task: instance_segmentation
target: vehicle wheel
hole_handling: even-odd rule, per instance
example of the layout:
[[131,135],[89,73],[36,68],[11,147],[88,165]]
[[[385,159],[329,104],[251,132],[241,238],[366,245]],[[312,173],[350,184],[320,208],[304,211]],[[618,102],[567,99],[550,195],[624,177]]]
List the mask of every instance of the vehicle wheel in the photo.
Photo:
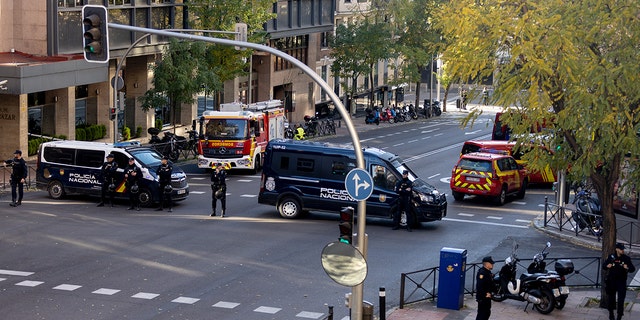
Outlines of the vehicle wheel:
[[170,152],[168,158],[169,156],[169,160],[173,161],[171,162],[176,162],[179,158],[180,153],[178,152],[180,151],[177,150]]
[[542,303],[533,306],[535,310],[536,309],[539,313],[544,314],[548,314],[552,312],[555,306],[555,299],[551,291],[545,288],[539,290],[531,290],[535,297],[536,296],[540,297]]
[[455,201],[463,201],[464,199],[464,193],[453,191],[452,190],[452,194],[453,196]]
[[497,205],[501,205],[500,206],[505,204],[507,195],[507,190],[506,186],[503,185],[498,196],[496,196],[494,200]]
[[141,207],[150,207],[153,203],[153,198],[149,190],[145,189],[140,189],[140,191],[138,195],[138,201]]
[[49,183],[47,190],[50,197],[54,199],[61,199],[65,194],[64,188],[61,182],[56,180]]
[[302,212],[302,208],[299,201],[295,198],[290,196],[285,198],[279,203],[278,210],[281,216],[282,217],[288,219],[294,219],[300,216]]
[[395,118],[389,118],[388,121],[391,125],[392,124],[396,122]]
[[261,163],[260,159],[261,159],[260,155],[256,155],[256,156],[254,160],[254,166],[253,171],[252,169],[253,174],[257,174],[261,168]]
[[566,298],[568,297],[562,295],[555,300],[556,301],[555,308],[559,310],[563,309],[566,303]]
[[517,194],[517,198],[519,199],[523,199],[525,196],[525,194],[528,183],[527,179],[525,179],[520,189]]
[[379,125],[380,124],[380,120],[378,119],[375,120],[376,125]]
[[436,109],[435,111],[435,115],[438,116],[439,116],[443,113],[442,112],[440,109]]

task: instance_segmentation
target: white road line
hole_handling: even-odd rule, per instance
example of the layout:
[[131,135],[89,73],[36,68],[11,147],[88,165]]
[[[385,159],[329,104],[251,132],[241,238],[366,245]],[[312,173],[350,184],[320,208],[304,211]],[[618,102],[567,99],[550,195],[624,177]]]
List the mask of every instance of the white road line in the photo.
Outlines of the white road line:
[[391,146],[395,147],[400,146],[406,144],[403,142],[402,143],[398,143]]
[[518,228],[524,229],[528,229],[529,227],[527,226],[498,223],[479,221],[475,221],[458,219],[450,218],[443,218],[444,221],[460,222],[465,223],[480,224],[489,225],[500,226]]
[[427,177],[427,179],[431,179],[441,175],[442,174],[437,173],[439,174],[437,174]]
[[407,143],[419,142],[418,141],[420,140],[416,139],[411,140],[407,141]]
[[55,287],[53,287],[53,289],[58,290],[69,291],[73,291],[77,289],[83,287],[79,285],[66,284],[62,284]]
[[180,297],[170,301],[176,303],[189,304],[193,304],[201,299],[196,298],[184,297]]
[[485,218],[489,219],[498,220],[502,220],[503,218],[504,217],[494,216],[488,216]]
[[462,213],[458,213],[459,217],[460,216],[472,217],[476,215],[474,214]]
[[511,203],[520,205],[524,205],[528,204],[526,202],[518,201],[512,201]]
[[0,281],[4,281],[8,279],[5,278],[0,278]]
[[205,192],[201,191],[190,191],[190,194],[205,194]]
[[323,316],[323,313],[311,312],[306,311],[302,311],[295,316],[297,317],[311,319],[318,319]]
[[18,271],[10,270],[6,270],[0,269],[0,274],[6,275],[21,276],[29,276],[35,273],[31,272]]
[[269,307],[263,306],[261,306],[253,310],[255,312],[266,313],[270,314],[274,314],[282,310],[281,308]]
[[245,179],[240,179],[236,181],[240,182],[252,182],[255,180]]
[[191,180],[203,180],[206,178],[204,177],[190,177]]
[[113,295],[116,293],[120,292],[122,290],[103,288],[91,292],[95,294],[106,295]]
[[35,287],[45,282],[39,281],[33,281],[27,280],[15,284],[15,285],[20,286],[31,287]]
[[244,194],[239,197],[254,198],[258,196],[259,195],[251,194]]
[[228,302],[222,301],[220,301],[215,304],[211,306],[213,307],[229,309],[232,309],[240,305],[240,303]]
[[530,223],[531,221],[532,220],[517,219],[514,221],[519,222],[526,223]]
[[149,293],[144,292],[140,292],[130,297],[134,298],[150,300],[155,298],[159,296],[159,294]]

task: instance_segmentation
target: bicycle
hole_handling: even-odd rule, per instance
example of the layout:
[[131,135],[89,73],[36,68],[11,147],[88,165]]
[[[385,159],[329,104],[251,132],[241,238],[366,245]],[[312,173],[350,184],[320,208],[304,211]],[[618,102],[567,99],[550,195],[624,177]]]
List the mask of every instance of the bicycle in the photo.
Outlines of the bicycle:
[[181,146],[182,147],[181,152],[185,160],[188,159],[189,155],[193,153],[193,158],[196,158],[198,154],[197,148],[198,146],[198,132],[194,130],[188,130],[187,132],[189,136],[185,143],[182,143]]

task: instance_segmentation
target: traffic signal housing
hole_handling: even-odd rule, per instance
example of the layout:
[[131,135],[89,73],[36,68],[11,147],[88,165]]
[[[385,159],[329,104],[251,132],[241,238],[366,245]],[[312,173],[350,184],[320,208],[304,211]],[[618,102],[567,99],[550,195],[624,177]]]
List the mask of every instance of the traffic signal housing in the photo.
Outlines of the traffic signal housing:
[[113,121],[115,120],[117,112],[117,109],[115,108],[110,108],[110,120]]
[[354,207],[345,207],[340,210],[340,219],[339,226],[340,234],[339,241],[343,243],[353,244],[353,231],[354,211]]
[[108,22],[108,16],[107,9],[103,6],[85,5],[82,10],[82,18],[84,45],[84,57],[87,62],[98,63],[104,63],[108,62],[109,58]]

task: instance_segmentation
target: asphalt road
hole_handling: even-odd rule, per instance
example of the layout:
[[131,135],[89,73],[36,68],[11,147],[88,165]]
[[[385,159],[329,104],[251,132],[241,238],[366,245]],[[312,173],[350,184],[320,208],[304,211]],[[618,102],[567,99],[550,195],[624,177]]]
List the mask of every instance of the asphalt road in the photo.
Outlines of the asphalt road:
[[[144,209],[140,212],[126,211],[127,203],[120,203],[114,208],[95,208],[96,198],[74,197],[59,201],[49,199],[45,192],[28,192],[22,206],[15,209],[8,206],[9,198],[4,194],[0,200],[0,311],[1,319],[320,319],[327,314],[327,305],[335,305],[335,318],[340,319],[349,313],[343,305],[344,295],[351,289],[334,283],[322,270],[319,257],[323,247],[338,237],[337,214],[312,212],[310,216],[299,220],[283,220],[274,208],[257,204],[259,175],[231,173],[228,178],[228,218],[209,217],[211,196],[207,174],[187,163],[182,165],[189,175],[191,194],[188,200],[177,204],[172,213]],[[543,197],[552,195],[550,188],[532,186],[523,200],[512,201],[499,208],[484,199],[470,199],[457,203],[449,196],[449,210],[445,220],[426,224],[411,233],[402,230],[392,231],[390,220],[368,219],[368,276],[365,282],[365,299],[377,305],[378,287],[386,287],[387,308],[399,305],[400,274],[438,265],[440,248],[447,247],[468,249],[468,262],[477,262],[486,254],[502,260],[510,253],[512,240],[519,241],[521,258],[531,257],[549,241],[553,243],[550,257],[596,256],[600,253],[562,243],[534,230],[529,222],[542,211]],[[413,170],[425,180],[449,195],[448,180],[463,141],[473,138],[486,138],[492,128],[486,125],[490,115],[470,129],[461,129],[455,115],[447,114],[438,118],[395,125],[383,124],[359,134],[363,144],[379,147],[402,156]],[[330,138],[337,142],[350,142],[349,137]]]

